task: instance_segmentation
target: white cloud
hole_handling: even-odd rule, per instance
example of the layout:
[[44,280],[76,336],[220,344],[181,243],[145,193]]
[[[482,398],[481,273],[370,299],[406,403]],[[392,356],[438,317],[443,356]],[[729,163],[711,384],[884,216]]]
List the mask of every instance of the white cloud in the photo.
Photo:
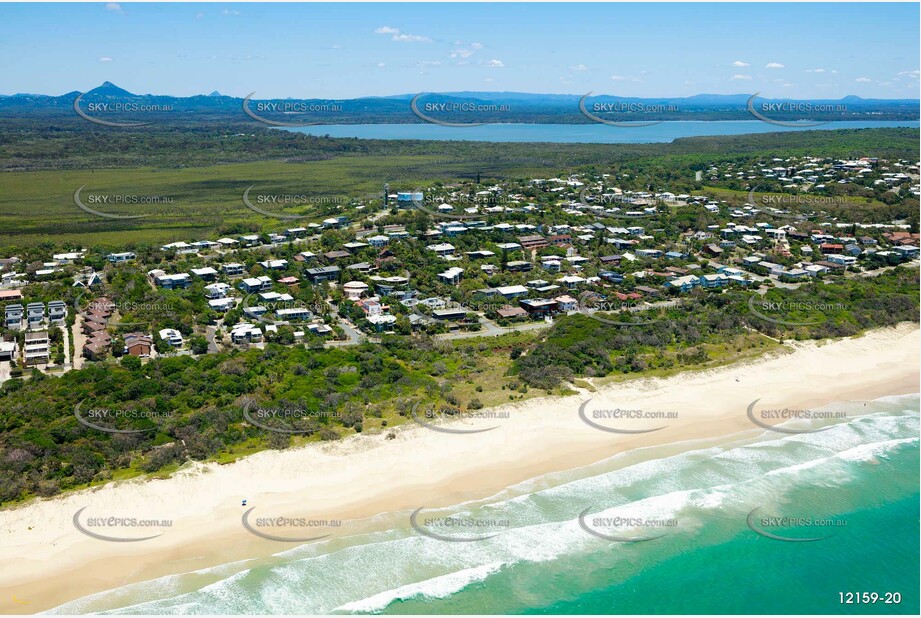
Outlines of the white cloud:
[[505,66],[503,62],[499,60],[495,59],[490,59],[492,60],[485,61],[483,64],[488,67],[493,67],[500,68]]
[[587,65],[582,64],[578,64],[571,67],[570,66],[570,70],[575,71],[587,71],[588,69]]
[[415,64],[418,67],[435,67],[440,66],[443,64],[439,61],[421,61]]
[[777,69],[784,68],[784,65],[780,63],[774,62],[769,62],[765,67],[765,68],[772,69]]
[[750,66],[750,64],[739,60],[732,62],[732,66],[739,67],[746,67]]
[[108,3],[104,6],[106,10],[115,12],[122,13],[122,8],[120,4],[116,3]]
[[399,42],[433,42],[429,37],[419,35],[415,35],[401,32],[399,29],[388,26],[382,26],[375,29],[374,32],[378,34],[392,35],[391,40]]
[[809,73],[824,73],[826,69],[822,68],[817,68],[815,69],[807,69],[806,72]]
[[907,71],[902,71],[897,74],[897,76],[902,77],[907,77],[910,79],[915,79],[915,80],[919,79],[919,70],[915,70]]
[[832,70],[831,73],[834,74],[838,74],[838,71],[836,70]]
[[455,49],[450,53],[449,57],[453,59],[458,58],[468,58],[475,53],[473,50],[460,48],[462,49]]
[[392,40],[402,42],[432,42],[432,40],[426,36],[414,35],[401,33],[393,35]]
[[103,56],[98,59],[99,62],[111,62],[112,60],[112,58],[111,57]]
[[240,12],[235,10],[229,9],[225,9],[221,11],[221,14],[224,15],[228,16],[233,15],[233,16],[240,15]]
[[476,50],[484,48],[482,47],[484,46],[480,43],[475,43],[477,42],[470,44],[470,47]]
[[612,75],[610,79],[616,81],[624,81],[628,79],[624,76],[618,75]]
[[871,81],[869,78],[865,77],[855,78],[855,82],[862,83],[870,83]]
[[382,62],[378,62],[375,67],[382,68],[386,67],[386,63]]
[[200,19],[204,18],[205,14],[204,12],[197,12],[195,16],[195,19]]
[[733,80],[750,80],[753,78],[749,75],[737,74],[732,76],[730,79]]

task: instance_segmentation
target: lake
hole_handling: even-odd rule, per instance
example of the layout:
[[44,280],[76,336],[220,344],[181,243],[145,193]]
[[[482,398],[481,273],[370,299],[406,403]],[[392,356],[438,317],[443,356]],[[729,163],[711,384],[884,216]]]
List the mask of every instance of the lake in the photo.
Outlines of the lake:
[[284,129],[315,135],[328,135],[332,137],[353,137],[365,139],[402,139],[468,141],[580,143],[644,143],[667,142],[684,137],[750,134],[789,131],[908,127],[919,128],[919,121],[837,121],[810,128],[787,128],[755,120],[736,121],[669,121],[650,126],[618,127],[599,124],[495,124],[472,127],[447,127],[426,123],[394,124],[319,125]]

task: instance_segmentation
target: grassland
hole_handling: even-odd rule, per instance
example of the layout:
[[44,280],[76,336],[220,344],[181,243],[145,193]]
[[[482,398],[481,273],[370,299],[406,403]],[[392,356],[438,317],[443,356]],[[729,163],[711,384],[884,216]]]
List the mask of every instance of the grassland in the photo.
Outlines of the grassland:
[[[355,198],[378,198],[387,182],[393,190],[410,190],[426,183],[483,172],[483,176],[526,174],[535,168],[519,162],[498,172],[481,163],[454,161],[438,155],[342,157],[328,160],[294,163],[272,161],[177,169],[149,168],[19,172],[0,173],[0,246],[26,246],[52,241],[59,245],[71,243],[119,248],[135,243],[161,243],[205,237],[220,229],[240,225],[255,225],[261,230],[277,230],[285,221],[257,214],[245,207],[242,194],[251,185],[250,201],[255,204],[257,195],[282,195],[307,196],[307,204],[288,206],[260,204],[260,209],[287,215],[305,215],[299,224],[348,210],[348,202]],[[88,204],[88,197],[93,196],[131,195],[165,198],[170,202],[134,204]],[[73,193],[82,186],[81,201],[95,210],[118,216],[147,215],[142,219],[119,220],[103,218],[88,213],[76,206]]]

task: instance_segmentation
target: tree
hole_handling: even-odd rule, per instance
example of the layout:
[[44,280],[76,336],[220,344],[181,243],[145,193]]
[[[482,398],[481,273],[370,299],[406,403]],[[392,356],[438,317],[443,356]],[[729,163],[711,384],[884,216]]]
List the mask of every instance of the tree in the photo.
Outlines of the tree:
[[198,335],[192,335],[189,339],[189,343],[192,353],[198,355],[208,353],[209,345],[205,337]]

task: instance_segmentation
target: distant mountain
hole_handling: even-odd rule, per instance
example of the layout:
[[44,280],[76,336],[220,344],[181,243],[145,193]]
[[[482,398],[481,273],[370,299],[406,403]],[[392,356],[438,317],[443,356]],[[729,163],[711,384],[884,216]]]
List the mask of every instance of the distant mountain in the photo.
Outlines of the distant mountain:
[[[480,122],[583,123],[593,122],[580,112],[579,103],[586,94],[557,94],[514,92],[463,91],[425,94],[413,93],[339,100],[282,98],[250,100],[224,95],[217,91],[188,97],[133,93],[107,81],[83,94],[80,105],[99,113],[95,105],[114,102],[137,104],[105,109],[106,119],[129,123],[144,120],[183,122],[256,122],[258,118],[280,126],[311,121],[324,124],[389,123],[425,122],[411,110],[409,102],[418,96],[418,108],[426,115],[450,122],[469,122],[472,116],[445,110],[431,104],[488,104],[502,109],[480,113],[475,119]],[[701,94],[685,97],[626,97],[593,92],[586,102],[586,107],[613,120],[751,120],[752,116],[747,107],[751,94]],[[917,120],[919,115],[919,99],[866,99],[853,95],[834,100],[809,100],[765,97],[759,94],[758,103],[802,102],[835,104],[835,112],[804,114],[799,106],[771,109],[770,118],[780,120]],[[53,117],[77,120],[73,105],[80,93],[75,91],[58,96],[35,94],[0,95],[0,117]],[[606,112],[601,103],[629,103],[629,111]]]
[[108,81],[105,81],[102,85],[87,92],[86,95],[91,95],[101,97],[113,97],[134,98],[138,96],[123,89]]

